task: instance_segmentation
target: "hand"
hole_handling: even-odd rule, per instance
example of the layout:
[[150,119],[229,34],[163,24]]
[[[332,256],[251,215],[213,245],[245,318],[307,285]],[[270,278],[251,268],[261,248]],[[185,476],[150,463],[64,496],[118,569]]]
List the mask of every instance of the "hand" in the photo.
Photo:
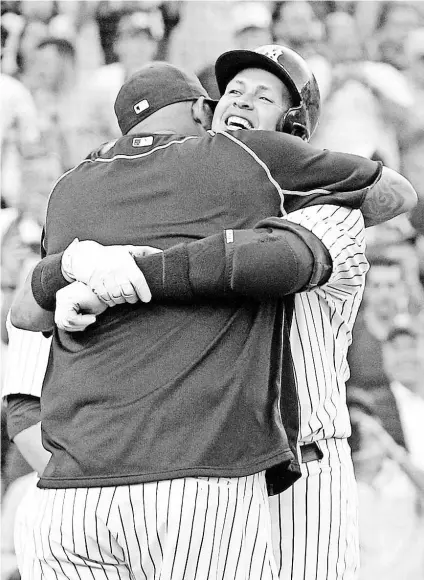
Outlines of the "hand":
[[75,282],[56,292],[56,299],[55,322],[58,328],[70,332],[79,332],[84,330],[90,325],[94,323],[98,314],[102,313],[107,307],[88,286],[80,282]]
[[148,246],[104,246],[94,241],[82,241],[74,240],[66,250],[62,259],[62,270],[65,277],[69,280],[77,280],[86,284],[91,288],[104,303],[111,307],[123,303],[135,303],[139,300],[148,303],[151,299],[151,294],[143,274],[135,263],[133,256],[141,257],[161,252],[162,250]]

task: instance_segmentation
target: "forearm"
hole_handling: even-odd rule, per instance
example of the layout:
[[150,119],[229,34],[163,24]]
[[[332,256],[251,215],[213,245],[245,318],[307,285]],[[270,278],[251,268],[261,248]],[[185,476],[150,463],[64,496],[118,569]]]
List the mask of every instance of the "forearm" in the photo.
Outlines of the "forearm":
[[[260,299],[276,298],[325,283],[331,274],[331,259],[327,250],[320,240],[308,230],[297,224],[274,218],[259,223],[257,230],[229,230],[189,244],[181,244],[163,252],[146,257],[135,257],[136,263],[143,273],[155,301],[173,300],[187,302],[194,300],[221,297],[248,296]],[[60,254],[43,260],[34,271],[32,279],[33,297],[41,308],[52,311],[55,306],[55,293],[67,283],[61,273]]]
[[367,190],[365,198],[360,208],[364,218],[365,226],[368,227],[382,223],[391,219],[414,208],[417,202],[417,195],[413,187],[409,181],[401,175],[395,171],[384,166],[382,172],[380,179]]
[[136,259],[137,264],[143,272],[155,300],[180,300],[188,302],[197,298],[208,298],[242,296],[248,296],[261,300],[281,297],[325,283],[331,274],[331,259],[326,248],[316,236],[301,226],[275,218],[270,218],[258,224],[258,228],[254,230],[228,230],[220,234],[187,244],[182,244],[157,255]]
[[62,254],[57,254],[43,259],[30,272],[24,284],[17,292],[12,304],[11,311],[11,321],[13,325],[24,330],[37,331],[48,331],[53,328],[54,322],[55,295],[57,291],[67,285],[68,281],[63,277],[61,269],[61,260]]

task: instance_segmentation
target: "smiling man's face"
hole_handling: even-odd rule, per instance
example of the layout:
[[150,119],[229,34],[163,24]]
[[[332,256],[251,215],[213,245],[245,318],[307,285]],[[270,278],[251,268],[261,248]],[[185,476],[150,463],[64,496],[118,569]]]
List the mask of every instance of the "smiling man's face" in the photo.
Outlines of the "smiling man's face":
[[215,110],[212,125],[212,131],[232,131],[240,129],[255,130],[268,130],[275,131],[280,118],[292,105],[292,100],[287,88],[281,80],[271,73],[261,69],[251,68],[240,71],[229,83]]

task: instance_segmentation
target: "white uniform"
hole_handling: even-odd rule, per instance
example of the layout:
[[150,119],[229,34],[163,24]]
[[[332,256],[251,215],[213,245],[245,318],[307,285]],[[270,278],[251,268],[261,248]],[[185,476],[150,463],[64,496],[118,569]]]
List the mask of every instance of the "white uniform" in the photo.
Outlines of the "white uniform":
[[[37,479],[31,480],[16,514],[15,529],[15,549],[22,580],[99,578],[111,580],[192,580],[207,578],[223,580],[279,580],[272,549],[271,526],[264,471],[247,477],[233,478],[189,478],[115,487],[41,490],[35,486]],[[9,337],[8,363],[2,396],[19,393],[40,396],[49,356],[51,340],[39,333],[20,330],[11,325],[9,317],[7,322]]]
[[329,249],[333,262],[333,272],[328,283],[309,292],[296,295],[291,340],[300,407],[300,445],[316,441],[324,455],[322,459],[302,464],[302,478],[283,494],[270,498],[274,550],[281,580],[352,580],[357,577],[359,557],[357,518],[357,493],[349,447],[346,439],[350,434],[350,423],[346,400],[345,383],[349,376],[346,354],[351,341],[352,329],[363,294],[366,273],[369,267],[365,255],[364,219],[359,211],[327,205],[311,207],[291,213],[287,218],[309,229],[318,236]]
[[[70,489],[35,489],[26,502],[26,509],[30,510],[33,523],[33,536],[29,539],[27,528],[18,529],[16,536],[17,555],[23,580],[60,579],[157,580],[277,580],[278,576],[272,552],[268,501],[263,473],[240,478],[187,478],[132,485]],[[27,541],[35,547],[36,558],[27,557]]]
[[[51,338],[45,338],[42,333],[26,331],[14,327],[11,322],[9,313],[6,320],[6,324],[9,342],[7,348],[6,366],[2,388],[2,397],[15,394],[25,394],[40,397],[50,351]],[[34,552],[35,546],[33,540],[31,511],[33,504],[34,495],[37,491],[36,484],[38,480],[37,474],[35,472],[24,477],[26,490],[17,509],[14,522],[15,528],[15,547],[17,554],[18,566],[22,569],[23,557],[27,563],[34,560]],[[26,547],[18,554],[19,545]]]
[[10,312],[7,317],[6,324],[9,341],[7,349],[5,374],[2,389],[2,397],[13,394],[25,394],[40,397],[48,360],[51,343],[51,338],[45,338],[42,333],[26,331],[14,327],[10,322]]

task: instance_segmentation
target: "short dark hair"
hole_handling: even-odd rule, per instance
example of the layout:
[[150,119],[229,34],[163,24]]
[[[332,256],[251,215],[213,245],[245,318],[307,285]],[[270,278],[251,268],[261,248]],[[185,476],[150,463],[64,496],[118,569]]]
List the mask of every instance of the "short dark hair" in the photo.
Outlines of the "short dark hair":
[[37,45],[37,49],[42,49],[47,46],[54,46],[61,55],[69,57],[74,61],[76,57],[76,51],[74,45],[69,41],[67,39],[54,37],[49,37],[44,39]]

